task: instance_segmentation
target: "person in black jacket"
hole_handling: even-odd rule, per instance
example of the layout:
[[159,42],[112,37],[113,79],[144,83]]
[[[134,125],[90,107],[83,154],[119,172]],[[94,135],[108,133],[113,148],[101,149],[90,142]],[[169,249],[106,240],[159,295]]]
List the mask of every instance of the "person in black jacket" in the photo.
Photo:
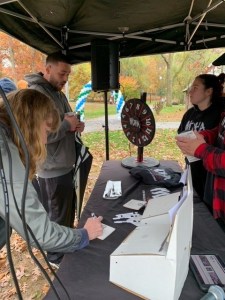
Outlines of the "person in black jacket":
[[[196,77],[191,86],[189,92],[190,100],[193,105],[184,115],[181,121],[180,125],[178,129],[178,134],[182,132],[191,130],[200,131],[210,129],[212,129],[218,125],[220,120],[221,114],[224,110],[223,102],[221,99],[223,88],[221,82],[218,77],[212,74],[201,74]],[[202,161],[196,161],[191,163],[191,167],[193,186],[194,190],[196,191],[201,200],[203,200],[207,174],[206,170],[203,166]]]

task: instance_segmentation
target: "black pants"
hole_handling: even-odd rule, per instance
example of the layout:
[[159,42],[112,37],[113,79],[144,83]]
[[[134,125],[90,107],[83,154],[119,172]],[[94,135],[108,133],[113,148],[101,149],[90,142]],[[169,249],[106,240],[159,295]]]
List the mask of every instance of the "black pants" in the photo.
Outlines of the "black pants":
[[[67,227],[73,227],[75,215],[75,209],[76,197],[73,182],[73,170],[69,173],[59,177],[49,178],[43,178],[39,177],[38,179],[40,188],[41,201],[43,205],[49,216],[50,220]],[[63,256],[63,253],[48,252],[47,255],[49,261],[56,263],[60,263]]]
[[[3,247],[6,243],[6,233],[5,222],[0,216],[0,249],[4,248]],[[9,230],[9,234],[11,237],[12,230],[10,226]]]

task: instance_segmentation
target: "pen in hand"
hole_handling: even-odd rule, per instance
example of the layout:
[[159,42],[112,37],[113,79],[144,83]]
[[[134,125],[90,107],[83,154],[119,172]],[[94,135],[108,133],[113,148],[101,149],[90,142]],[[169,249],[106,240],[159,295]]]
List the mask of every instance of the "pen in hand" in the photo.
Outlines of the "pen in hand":
[[96,218],[96,216],[94,212],[92,212],[91,215],[92,218]]
[[88,218],[84,226],[88,233],[89,240],[92,240],[102,235],[103,231],[103,227],[101,222],[103,218],[101,217],[103,216],[96,216],[95,213],[91,213],[91,217]]

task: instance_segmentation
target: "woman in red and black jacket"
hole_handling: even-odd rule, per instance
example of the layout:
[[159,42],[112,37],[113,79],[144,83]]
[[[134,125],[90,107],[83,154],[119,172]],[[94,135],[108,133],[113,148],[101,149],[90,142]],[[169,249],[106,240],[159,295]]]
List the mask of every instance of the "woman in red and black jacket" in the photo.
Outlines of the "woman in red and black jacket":
[[199,132],[195,131],[196,139],[190,139],[182,137],[176,136],[177,144],[181,150],[185,155],[192,155],[196,157],[201,159],[206,170],[208,171],[207,176],[207,180],[205,189],[204,200],[212,210],[214,218],[223,220],[223,223],[225,223],[225,113],[223,113],[219,124],[216,128]]
[[[210,74],[201,74],[195,78],[189,91],[190,100],[193,106],[185,113],[178,129],[178,133],[191,130],[201,131],[206,130],[212,129],[218,126],[221,116],[221,114],[224,109],[224,103],[221,99],[223,88],[220,78],[221,77]],[[201,160],[190,162],[190,164],[192,175],[193,188],[197,193],[200,199],[203,200],[207,173],[206,169],[205,169]]]

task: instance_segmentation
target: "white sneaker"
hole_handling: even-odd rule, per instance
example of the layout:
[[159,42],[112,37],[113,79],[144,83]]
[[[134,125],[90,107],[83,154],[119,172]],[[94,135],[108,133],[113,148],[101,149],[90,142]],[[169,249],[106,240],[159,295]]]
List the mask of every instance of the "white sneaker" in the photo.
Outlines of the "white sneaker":
[[49,263],[53,269],[58,270],[60,266],[60,264],[54,263],[49,261]]

